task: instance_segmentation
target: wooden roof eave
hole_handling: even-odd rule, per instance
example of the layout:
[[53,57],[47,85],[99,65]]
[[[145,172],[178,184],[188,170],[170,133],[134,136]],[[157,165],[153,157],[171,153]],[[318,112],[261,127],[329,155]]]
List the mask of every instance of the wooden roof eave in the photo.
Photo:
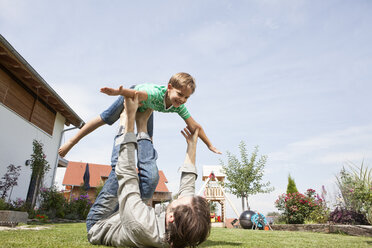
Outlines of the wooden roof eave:
[[4,67],[9,71],[35,94],[57,112],[61,113],[66,119],[65,123],[68,127],[71,124],[76,127],[81,128],[85,123],[68,105],[49,85],[32,67],[7,41],[1,34],[0,37],[0,64]]

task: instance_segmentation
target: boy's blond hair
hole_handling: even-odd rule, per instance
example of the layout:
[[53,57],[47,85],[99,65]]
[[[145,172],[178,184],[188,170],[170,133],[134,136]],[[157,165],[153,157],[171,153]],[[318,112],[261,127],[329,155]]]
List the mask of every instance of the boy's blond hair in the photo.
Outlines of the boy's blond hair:
[[180,89],[185,87],[189,87],[192,91],[193,94],[194,92],[196,87],[195,80],[190,74],[184,72],[180,72],[173,75],[169,81],[169,85],[170,84],[175,88]]

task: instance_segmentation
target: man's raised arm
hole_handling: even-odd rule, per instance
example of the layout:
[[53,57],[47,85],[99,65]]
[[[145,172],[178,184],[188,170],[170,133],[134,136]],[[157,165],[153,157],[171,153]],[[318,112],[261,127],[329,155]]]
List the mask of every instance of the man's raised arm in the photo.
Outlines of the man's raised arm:
[[181,132],[184,137],[185,137],[187,144],[186,156],[183,164],[180,169],[181,175],[181,179],[179,191],[179,197],[194,195],[195,193],[195,181],[197,177],[197,170],[195,165],[196,155],[196,151],[199,129],[196,129],[193,134],[188,128],[184,128]]

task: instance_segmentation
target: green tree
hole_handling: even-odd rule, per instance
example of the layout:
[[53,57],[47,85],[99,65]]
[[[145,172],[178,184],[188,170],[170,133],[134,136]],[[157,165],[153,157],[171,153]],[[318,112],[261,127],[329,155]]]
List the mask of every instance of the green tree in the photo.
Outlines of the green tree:
[[252,153],[250,158],[248,158],[248,154],[245,143],[242,140],[239,146],[241,161],[234,155],[227,151],[227,166],[221,161],[222,166],[227,178],[225,185],[229,192],[233,194],[242,199],[242,209],[245,210],[245,203],[249,211],[250,209],[248,198],[249,196],[254,195],[258,193],[268,193],[274,190],[274,188],[269,186],[271,182],[262,183],[262,179],[264,174],[264,169],[267,159],[267,155],[260,156],[260,159],[257,158],[258,154],[258,146],[255,147]]
[[287,194],[290,194],[298,192],[294,179],[289,175],[288,176],[288,181],[287,190]]

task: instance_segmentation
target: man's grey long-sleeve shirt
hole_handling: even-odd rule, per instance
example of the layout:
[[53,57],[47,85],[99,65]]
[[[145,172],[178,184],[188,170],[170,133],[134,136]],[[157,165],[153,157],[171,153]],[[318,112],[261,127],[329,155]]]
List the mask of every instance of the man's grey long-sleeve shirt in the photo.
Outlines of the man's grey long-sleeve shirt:
[[[99,221],[91,228],[88,234],[89,243],[113,246],[144,247],[169,247],[165,240],[165,211],[157,215],[152,207],[147,206],[142,200],[140,196],[139,181],[136,169],[135,153],[137,141],[134,133],[126,133],[123,141],[121,145],[116,172],[119,186],[118,191],[119,211],[107,218]],[[181,175],[181,179],[179,191],[179,197],[195,194],[195,182],[197,175],[195,165],[189,164],[184,164],[180,169]]]

